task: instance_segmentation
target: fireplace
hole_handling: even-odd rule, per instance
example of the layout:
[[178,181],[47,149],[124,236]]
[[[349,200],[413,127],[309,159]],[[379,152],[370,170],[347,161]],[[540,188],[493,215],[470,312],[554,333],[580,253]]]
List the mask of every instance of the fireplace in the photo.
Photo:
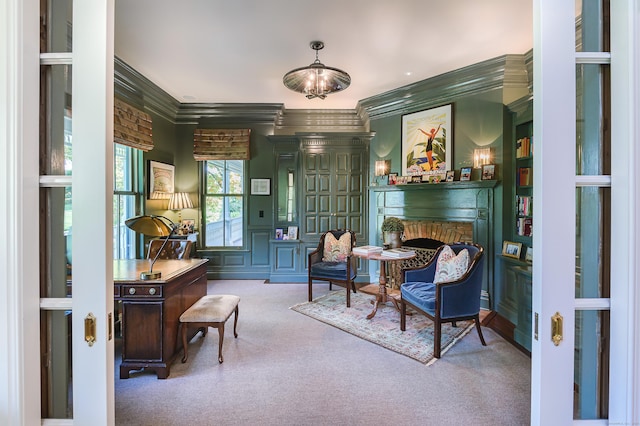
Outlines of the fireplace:
[[[482,306],[490,309],[494,263],[494,220],[493,191],[498,181],[484,181],[454,182],[434,184],[389,185],[372,187],[371,192],[376,210],[374,226],[370,236],[370,241],[381,245],[379,229],[384,218],[391,216],[399,217],[405,223],[404,241],[411,245],[411,241],[420,238],[427,238],[445,243],[450,243],[458,241],[473,242],[482,246],[485,254],[485,267],[483,273]],[[497,239],[501,241],[500,227],[497,227]]]

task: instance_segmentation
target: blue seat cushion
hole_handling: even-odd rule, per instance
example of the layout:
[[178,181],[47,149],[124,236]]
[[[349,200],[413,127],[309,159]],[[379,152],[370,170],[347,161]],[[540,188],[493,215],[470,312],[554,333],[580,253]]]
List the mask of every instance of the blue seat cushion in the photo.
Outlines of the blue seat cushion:
[[[331,280],[340,280],[347,281],[347,262],[320,262],[312,265],[311,268],[310,275],[315,278],[319,278]],[[356,271],[351,271],[351,279],[354,279],[356,275]]]
[[432,315],[435,315],[436,285],[432,283],[422,282],[407,282],[402,284],[401,291],[402,299],[408,302],[426,312]]

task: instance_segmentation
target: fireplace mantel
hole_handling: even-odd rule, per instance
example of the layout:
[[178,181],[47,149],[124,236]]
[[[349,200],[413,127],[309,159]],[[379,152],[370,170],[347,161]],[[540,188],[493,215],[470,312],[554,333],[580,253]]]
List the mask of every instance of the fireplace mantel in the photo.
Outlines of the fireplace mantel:
[[473,230],[473,242],[480,244],[485,250],[485,264],[483,290],[483,307],[490,308],[493,277],[494,241],[494,188],[501,182],[494,180],[430,183],[372,186],[369,189],[375,208],[372,213],[372,223],[369,236],[370,244],[382,245],[380,227],[385,217],[394,216],[406,221],[426,221],[461,222],[471,223]]

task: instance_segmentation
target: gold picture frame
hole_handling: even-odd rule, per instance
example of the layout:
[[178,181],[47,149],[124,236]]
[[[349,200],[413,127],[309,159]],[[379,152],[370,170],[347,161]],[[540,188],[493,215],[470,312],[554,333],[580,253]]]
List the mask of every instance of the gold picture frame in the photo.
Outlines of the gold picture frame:
[[522,243],[509,241],[504,240],[503,244],[502,255],[506,257],[514,258],[516,259],[520,259],[521,252],[522,248]]

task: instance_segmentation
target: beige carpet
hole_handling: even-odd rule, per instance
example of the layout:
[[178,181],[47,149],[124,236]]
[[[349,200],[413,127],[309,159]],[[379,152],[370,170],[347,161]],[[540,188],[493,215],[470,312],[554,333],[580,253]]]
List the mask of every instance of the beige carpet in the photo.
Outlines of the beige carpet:
[[[369,294],[357,293],[351,295],[351,308],[346,308],[345,291],[339,290],[315,299],[311,302],[294,305],[291,309],[337,328],[428,365],[437,360],[433,356],[433,322],[425,316],[416,314],[407,316],[406,331],[402,332],[400,328],[400,314],[391,303],[379,306],[376,315],[370,320],[365,318],[373,309],[371,302],[375,297]],[[457,327],[447,324],[442,325],[442,354],[452,347],[455,343],[473,328],[473,321],[457,322]]]

